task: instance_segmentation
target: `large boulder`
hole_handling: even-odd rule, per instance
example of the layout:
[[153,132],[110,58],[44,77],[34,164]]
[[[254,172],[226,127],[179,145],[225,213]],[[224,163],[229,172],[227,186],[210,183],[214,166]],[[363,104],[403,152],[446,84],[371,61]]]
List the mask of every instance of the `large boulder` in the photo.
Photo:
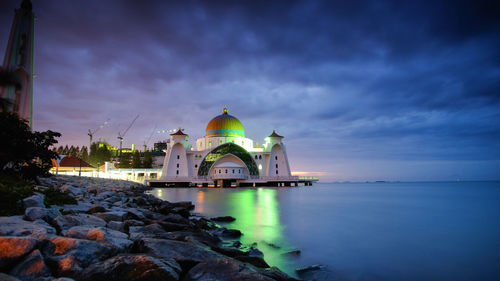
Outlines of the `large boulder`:
[[19,279],[13,276],[5,274],[0,272],[0,281],[20,281]]
[[127,212],[123,211],[109,211],[111,212],[98,213],[94,213],[94,215],[106,221],[106,222],[113,221],[122,221],[126,218]]
[[17,262],[29,253],[37,246],[38,240],[34,238],[30,237],[0,237],[0,271],[3,271],[5,269],[10,268],[11,265]]
[[46,258],[46,262],[55,274],[57,276],[64,276],[75,277],[77,272],[81,272],[85,268],[92,264],[106,259],[115,254],[116,254],[116,249],[102,243],[88,240],[63,237],[53,237],[45,246],[42,252]]
[[99,204],[95,204],[86,211],[86,213],[90,214],[106,212],[108,211],[105,207]]
[[171,268],[172,261],[168,265],[156,258],[145,255],[134,255],[128,254],[113,257],[101,262],[92,265],[87,268],[80,274],[78,279],[82,280],[103,281],[119,281],[123,280],[136,281],[148,281],[163,280],[170,281],[179,280],[180,266],[178,265]]
[[77,226],[86,225],[98,227],[99,226],[106,226],[106,221],[103,220],[95,216],[91,215],[83,214],[77,215],[69,215],[59,216],[54,219],[51,223],[60,231],[66,230],[72,227]]
[[123,251],[127,249],[132,246],[133,242],[128,239],[128,235],[119,231],[114,230],[104,227],[95,227],[97,228],[86,226],[76,226],[62,232],[62,236],[81,239],[93,240],[110,246],[115,248],[119,251]]
[[168,234],[163,228],[163,227],[158,224],[149,224],[151,225],[143,226],[131,226],[129,227],[129,231],[130,239],[133,240],[137,240],[143,238],[152,238],[171,239],[171,235]]
[[30,280],[34,280],[38,278],[49,277],[50,275],[50,270],[46,265],[40,251],[36,249],[30,254],[21,262],[14,267],[10,272],[11,275],[15,276],[21,280],[26,281]]
[[169,260],[173,259],[182,265],[191,265],[211,259],[220,258],[224,256],[209,249],[197,243],[185,242],[151,238],[143,238],[136,241],[134,247],[137,252],[146,253],[155,257],[161,258]]
[[31,207],[25,209],[24,219],[30,221],[34,221],[40,219],[51,222],[50,221],[58,216],[62,215],[61,214],[58,209],[52,208]]
[[43,194],[39,193],[35,193],[35,195],[23,199],[23,203],[25,208],[32,207],[40,207],[44,208],[45,207],[44,200],[45,196]]
[[250,267],[228,258],[221,258],[219,259],[215,259],[202,262],[196,265],[191,269],[189,271],[183,280],[186,281],[211,281],[215,280],[222,281],[234,281],[238,280],[251,281],[257,281],[261,280],[266,281],[273,281],[273,279],[260,274],[250,268]]
[[55,234],[56,230],[51,226],[44,223],[38,222],[40,221],[31,222],[23,220],[21,216],[13,216],[11,217],[0,217],[0,236],[24,236],[43,237],[51,234]]

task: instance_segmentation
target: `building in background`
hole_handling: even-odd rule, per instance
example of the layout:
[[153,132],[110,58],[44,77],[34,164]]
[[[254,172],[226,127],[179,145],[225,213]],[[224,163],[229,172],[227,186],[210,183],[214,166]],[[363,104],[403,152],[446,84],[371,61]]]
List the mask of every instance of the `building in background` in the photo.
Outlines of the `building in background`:
[[9,102],[8,110],[18,113],[19,117],[28,121],[31,129],[33,125],[33,81],[34,75],[33,71],[34,67],[34,26],[35,16],[32,10],[32,3],[28,0],[24,0],[20,8],[15,10],[15,13],[1,71],[13,73],[18,81],[18,85],[11,85],[0,88],[0,96]]
[[237,118],[228,114],[228,109],[224,108],[222,114],[215,117],[208,122],[204,138],[197,139],[194,148],[189,142],[188,135],[179,130],[171,135],[170,141],[167,146],[161,177],[157,180],[147,181],[152,186],[185,186],[189,185],[226,187],[268,185],[281,186],[298,185],[299,178],[291,175],[291,173],[283,138],[274,131],[266,138],[264,144],[260,146],[251,139],[246,137],[243,125]]

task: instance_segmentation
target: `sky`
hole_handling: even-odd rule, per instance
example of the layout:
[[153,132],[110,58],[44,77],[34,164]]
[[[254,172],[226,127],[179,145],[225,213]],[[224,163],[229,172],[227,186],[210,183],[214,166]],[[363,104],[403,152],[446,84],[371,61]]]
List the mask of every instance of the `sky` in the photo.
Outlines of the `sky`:
[[[124,146],[129,147],[133,143],[141,147],[154,130],[184,128],[192,143],[203,136],[207,123],[227,106],[230,114],[241,120],[247,136],[260,143],[274,130],[283,135],[292,171],[318,175],[322,181],[361,181],[384,180],[417,181],[450,180],[499,180],[500,173],[500,8],[497,1],[157,1],[37,0],[32,4],[36,16],[35,39],[34,130],[51,130],[61,132],[60,145],[89,145],[88,130],[93,130],[109,119],[109,123],[95,134],[94,139],[102,138],[118,147],[118,132],[123,132],[136,115],[140,116],[124,137]],[[0,54],[5,51],[15,8],[19,7],[21,0],[2,0],[0,4]],[[154,132],[148,144],[168,138],[168,134]]]

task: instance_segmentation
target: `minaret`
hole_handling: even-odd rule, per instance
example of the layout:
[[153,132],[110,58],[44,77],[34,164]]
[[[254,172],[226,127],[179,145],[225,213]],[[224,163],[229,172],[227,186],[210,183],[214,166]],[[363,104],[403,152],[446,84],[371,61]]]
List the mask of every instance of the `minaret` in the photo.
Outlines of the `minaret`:
[[13,72],[20,84],[20,88],[13,85],[0,88],[0,96],[10,102],[9,110],[18,113],[19,117],[28,121],[31,128],[33,124],[33,76],[34,30],[34,21],[35,17],[32,11],[32,5],[30,0],[23,0],[20,8],[15,10],[15,14],[11,29],[10,35],[4,58],[3,67],[3,71]]

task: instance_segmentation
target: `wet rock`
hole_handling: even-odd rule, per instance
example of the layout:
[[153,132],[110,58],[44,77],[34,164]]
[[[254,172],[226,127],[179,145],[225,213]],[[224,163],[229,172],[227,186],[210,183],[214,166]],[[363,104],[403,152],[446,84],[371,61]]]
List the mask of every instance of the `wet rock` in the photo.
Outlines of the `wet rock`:
[[5,274],[0,272],[0,281],[20,281],[19,279],[13,276]]
[[301,252],[300,250],[294,250],[287,252],[282,254],[282,255],[287,256],[292,256],[297,257],[295,256],[300,256]]
[[10,274],[22,280],[32,280],[43,277],[50,277],[50,270],[46,265],[42,256],[39,250],[35,250],[30,254],[21,262],[14,267],[10,272]]
[[256,270],[261,274],[273,279],[277,281],[299,281],[299,280],[292,277],[283,272],[279,269],[277,267],[273,266],[274,267],[264,269],[260,268]]
[[70,185],[64,185],[59,188],[62,191],[68,192],[74,196],[81,195],[84,193],[81,189]]
[[176,207],[170,210],[171,213],[178,214],[185,218],[188,218],[190,215],[190,209],[183,207]]
[[211,218],[212,221],[221,222],[231,222],[237,220],[234,217],[230,216],[221,216],[217,217]]
[[127,212],[123,211],[109,211],[111,212],[99,213],[95,213],[94,215],[108,222],[111,221],[122,221],[126,218]]
[[117,253],[113,247],[98,242],[87,240],[62,237],[52,237],[42,250],[42,252],[46,258],[46,262],[55,274],[57,276],[65,276],[74,277],[85,268],[92,264],[106,259]]
[[173,268],[156,258],[145,255],[133,255],[128,254],[113,257],[101,262],[92,265],[87,268],[80,274],[79,279],[83,280],[104,281],[116,281],[127,280],[134,281],[179,280],[180,267],[178,266]]
[[235,258],[241,261],[252,264],[253,265],[260,268],[269,268],[269,266],[262,257],[254,256],[242,255],[244,256],[236,256]]
[[107,191],[103,191],[105,192],[101,192],[97,195],[96,199],[100,201],[104,200],[110,197],[115,195],[115,192]]
[[252,246],[249,250],[248,253],[249,256],[259,257],[263,257],[263,252],[258,249]]
[[174,223],[165,221],[153,221],[160,225],[168,232],[179,231],[183,231],[191,229],[192,228],[188,225],[178,223]]
[[205,261],[198,264],[189,270],[183,281],[207,281],[220,280],[218,281],[247,280],[257,281],[264,280],[274,280],[258,273],[246,266],[228,258],[222,258]]
[[223,229],[221,233],[222,236],[229,238],[239,238],[242,234],[240,230],[234,229]]
[[47,223],[42,224],[37,222],[31,222],[23,220],[21,216],[13,216],[11,217],[0,217],[0,236],[30,236],[37,237],[46,236],[50,234],[55,234],[56,230],[52,227],[46,224]]
[[62,236],[81,239],[93,240],[107,245],[115,248],[119,251],[123,251],[131,247],[133,243],[132,241],[128,240],[128,235],[118,231],[103,227],[95,227],[97,228],[86,226],[76,226],[62,232]]
[[43,194],[39,193],[35,193],[35,195],[23,199],[23,203],[25,207],[25,208],[32,207],[39,207],[43,208],[45,207],[44,200],[45,196]]
[[211,249],[226,256],[231,257],[243,256],[248,255],[248,252],[245,252],[235,248],[222,246],[223,247],[219,247],[215,246],[213,247],[211,247]]
[[4,270],[9,268],[29,253],[37,246],[38,240],[31,237],[0,237],[0,270]]
[[105,207],[99,204],[95,204],[86,211],[86,213],[90,214],[99,213],[103,213],[108,211]]
[[163,218],[163,222],[164,221],[175,223],[185,224],[189,224],[189,220],[182,216],[178,214],[173,214],[173,213],[165,216],[165,218]]
[[281,247],[282,246],[276,245],[276,244],[264,241],[265,244],[275,249],[280,249]]
[[99,226],[106,226],[106,222],[100,218],[92,215],[78,214],[80,215],[69,215],[59,216],[52,221],[52,224],[60,231],[66,230],[72,227],[77,226],[86,225],[98,227]]
[[319,270],[320,270],[324,267],[321,265],[310,265],[312,266],[308,266],[300,268],[299,268],[295,270],[299,276],[308,272]]
[[193,264],[205,261],[211,259],[225,257],[220,254],[206,248],[196,243],[184,242],[150,238],[143,238],[135,242],[134,247],[135,251],[145,253],[155,257],[167,259],[167,260],[172,259],[178,262],[182,266],[187,264],[192,266]]
[[61,277],[59,278],[53,279],[50,281],[75,281],[74,279],[65,277]]
[[70,213],[74,214],[79,213],[83,213],[93,206],[93,204],[89,202],[86,202],[78,201],[77,204],[66,204],[62,206],[63,211],[62,212],[66,214]]
[[25,213],[23,219],[26,220],[30,221],[34,221],[38,219],[45,219],[47,216],[47,210],[46,208],[38,207],[28,207],[27,209],[26,207]]
[[145,220],[146,218],[146,216],[140,211],[134,208],[130,208],[125,210],[127,211],[126,217],[127,219],[140,220]]

